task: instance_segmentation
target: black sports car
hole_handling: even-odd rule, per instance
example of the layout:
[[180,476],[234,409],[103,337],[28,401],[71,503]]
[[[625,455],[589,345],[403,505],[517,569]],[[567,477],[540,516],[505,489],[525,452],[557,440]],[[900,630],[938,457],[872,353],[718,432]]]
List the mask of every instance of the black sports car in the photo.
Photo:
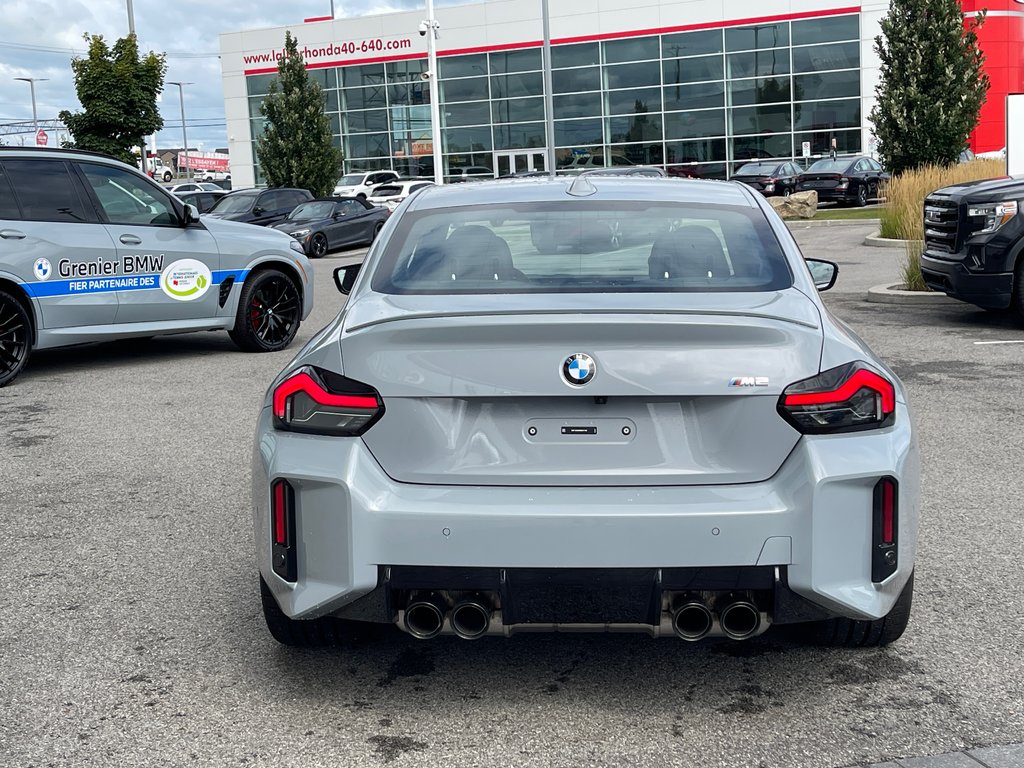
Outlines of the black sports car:
[[375,207],[360,198],[349,197],[312,200],[299,205],[290,212],[285,220],[271,227],[285,232],[299,241],[310,258],[321,258],[331,251],[346,246],[369,244],[376,238],[390,213],[387,209]]

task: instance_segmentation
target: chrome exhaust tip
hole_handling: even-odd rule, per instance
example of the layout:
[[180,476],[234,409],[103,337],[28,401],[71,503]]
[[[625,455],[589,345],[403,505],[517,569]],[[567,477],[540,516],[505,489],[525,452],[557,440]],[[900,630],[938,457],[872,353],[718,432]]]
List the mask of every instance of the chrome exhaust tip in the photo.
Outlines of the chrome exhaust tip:
[[690,598],[680,602],[672,608],[672,624],[673,630],[677,637],[689,641],[698,641],[711,631],[713,624],[713,616],[709,608],[702,602],[694,598]]
[[432,593],[416,597],[407,604],[404,614],[404,625],[409,634],[419,639],[429,639],[438,635],[443,628],[445,612],[447,607],[443,599],[438,595]]
[[741,599],[728,603],[721,611],[719,617],[720,625],[723,633],[728,637],[735,640],[741,640],[749,638],[756,634],[761,624],[761,615],[756,605],[749,600]]
[[490,601],[480,595],[459,600],[452,609],[450,618],[452,631],[460,638],[470,640],[484,636],[488,631],[492,615],[492,609]]

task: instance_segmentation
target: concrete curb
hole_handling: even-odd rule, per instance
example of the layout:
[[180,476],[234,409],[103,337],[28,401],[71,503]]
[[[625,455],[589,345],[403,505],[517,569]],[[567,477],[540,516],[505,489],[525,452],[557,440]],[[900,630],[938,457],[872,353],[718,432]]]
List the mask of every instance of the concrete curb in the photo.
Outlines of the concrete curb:
[[906,245],[912,241],[879,237],[881,232],[877,231],[866,237],[863,244],[866,246],[886,248],[896,248],[905,249]]
[[930,291],[912,291],[902,290],[899,284],[882,284],[869,289],[867,295],[867,301],[874,303],[888,304],[933,306],[956,302],[941,292]]
[[819,220],[815,219],[784,219],[785,223],[789,226],[803,224],[816,227],[833,226],[856,226],[861,225],[874,226],[878,227],[878,219],[853,219],[845,220],[823,219]]

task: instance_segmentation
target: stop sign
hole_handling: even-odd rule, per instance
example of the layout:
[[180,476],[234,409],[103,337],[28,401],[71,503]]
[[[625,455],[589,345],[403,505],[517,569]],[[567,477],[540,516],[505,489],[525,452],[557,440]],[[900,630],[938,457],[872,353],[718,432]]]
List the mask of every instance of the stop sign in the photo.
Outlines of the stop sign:
[[39,146],[46,146],[48,143],[48,136],[46,132],[42,129],[38,129],[35,137],[36,139],[36,144]]

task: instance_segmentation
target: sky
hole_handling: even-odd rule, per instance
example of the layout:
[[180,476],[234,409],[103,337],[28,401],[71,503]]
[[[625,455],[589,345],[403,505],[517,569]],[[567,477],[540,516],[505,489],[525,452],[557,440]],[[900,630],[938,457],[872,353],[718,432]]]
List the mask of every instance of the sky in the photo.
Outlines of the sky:
[[[141,51],[168,54],[165,90],[158,105],[166,125],[156,138],[159,148],[179,147],[182,139],[178,87],[166,85],[169,81],[192,82],[184,88],[187,133],[190,145],[206,152],[227,145],[219,51],[219,33],[299,23],[305,18],[330,15],[331,0],[251,0],[245,3],[223,3],[206,0],[133,0],[135,23]],[[49,78],[35,84],[38,119],[55,119],[62,109],[79,110],[70,63],[73,57],[85,55],[84,34],[101,34],[110,44],[128,33],[127,0],[4,0],[0,28],[0,125],[33,119],[29,83],[14,80],[18,77]],[[334,0],[335,16],[339,18],[425,7],[425,0]],[[0,127],[0,139],[9,144],[32,143],[32,135],[10,136]],[[455,0],[436,0],[435,6],[455,4]]]

